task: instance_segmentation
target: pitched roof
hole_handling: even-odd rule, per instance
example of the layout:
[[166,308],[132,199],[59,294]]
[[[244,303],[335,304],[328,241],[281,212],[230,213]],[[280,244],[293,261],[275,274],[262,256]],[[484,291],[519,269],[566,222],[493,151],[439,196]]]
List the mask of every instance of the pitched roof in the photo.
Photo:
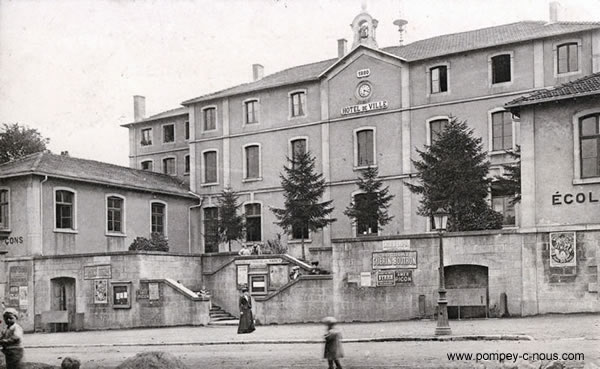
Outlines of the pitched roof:
[[[513,43],[565,34],[580,32],[600,28],[600,22],[560,22],[550,23],[542,21],[524,21],[458,33],[443,35],[418,41],[402,46],[383,47],[382,51],[395,55],[410,62],[479,49],[493,47],[500,45]],[[339,60],[336,58],[294,67],[266,76],[260,80],[239,85],[182,102],[183,105],[191,104],[265,89],[317,80],[321,74]]]
[[141,119],[141,120],[120,125],[123,127],[127,127],[136,124],[144,123],[161,119],[165,118],[169,118],[188,114],[188,109],[185,107],[180,107],[172,109]]
[[585,31],[600,28],[600,22],[558,22],[550,23],[542,21],[524,21],[452,34],[443,35],[418,41],[402,46],[389,47],[383,49],[411,61],[426,59],[473,50],[485,48],[560,35]]
[[592,95],[600,95],[600,72],[589,75],[582,78],[553,87],[537,90],[513,100],[505,104],[505,107],[509,108],[545,102]]
[[175,177],[159,173],[134,169],[102,162],[54,154],[47,152],[40,152],[0,165],[0,178],[12,177],[33,174],[53,176],[78,181],[88,182],[137,190],[169,194],[178,196],[193,197],[189,192],[189,188],[181,181]]

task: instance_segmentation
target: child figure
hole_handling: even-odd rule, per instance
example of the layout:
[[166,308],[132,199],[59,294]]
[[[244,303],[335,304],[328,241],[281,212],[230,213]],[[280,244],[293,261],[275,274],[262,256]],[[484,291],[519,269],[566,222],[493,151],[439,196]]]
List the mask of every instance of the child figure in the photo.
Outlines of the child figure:
[[327,317],[323,319],[323,323],[327,325],[327,332],[325,335],[325,339],[324,358],[328,360],[328,369],[334,369],[334,362],[337,369],[343,369],[338,359],[343,357],[343,350],[341,344],[341,333],[337,330],[333,328],[337,321],[332,317]]
[[15,308],[7,308],[2,315],[7,327],[3,331],[0,337],[0,344],[6,360],[6,369],[20,369],[24,353],[23,338],[23,328],[17,323],[18,313]]

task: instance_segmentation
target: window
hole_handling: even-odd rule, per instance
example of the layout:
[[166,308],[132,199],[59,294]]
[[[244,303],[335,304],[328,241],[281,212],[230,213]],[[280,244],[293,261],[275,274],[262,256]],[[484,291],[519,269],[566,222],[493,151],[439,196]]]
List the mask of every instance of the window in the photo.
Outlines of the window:
[[213,108],[208,108],[204,109],[203,113],[204,123],[204,131],[208,131],[215,130],[216,128],[216,108],[212,107]]
[[245,158],[244,179],[256,179],[260,178],[260,149],[259,145],[248,145],[250,146],[245,146],[244,151]]
[[304,116],[306,111],[306,93],[302,91],[303,92],[295,92],[290,94],[291,102],[291,117],[295,117]]
[[204,179],[203,183],[218,183],[217,176],[217,151],[208,151],[203,153],[204,175]]
[[151,160],[141,161],[141,169],[143,170],[152,171],[153,169],[153,161]]
[[512,113],[505,111],[500,111],[492,113],[492,151],[510,150],[513,149],[513,128]]
[[188,174],[190,171],[190,155],[185,155],[184,161],[185,159],[184,165],[185,163],[184,172],[184,173]]
[[433,94],[437,93],[446,92],[448,87],[447,78],[447,66],[438,66],[430,69],[430,79],[431,93]]
[[258,123],[259,106],[257,100],[252,100],[244,103],[245,117],[245,123],[248,124]]
[[298,138],[300,139],[294,139],[290,141],[290,159],[292,159],[292,166],[295,168],[296,165],[295,162],[298,158],[301,155],[306,154],[307,150],[307,139],[303,138]]
[[244,208],[245,209],[246,225],[246,241],[261,241],[261,205],[258,203],[253,203],[251,204],[246,204]]
[[600,113],[589,115],[579,118],[579,124],[581,160],[581,178],[598,177],[600,176]]
[[189,121],[186,121],[184,124],[184,126],[185,140],[189,140],[190,136],[190,126]]
[[10,210],[9,205],[10,197],[10,193],[8,189],[0,189],[0,229],[10,229]]
[[204,241],[205,253],[218,252],[218,207],[210,207],[208,208],[204,208]]
[[55,223],[56,229],[61,230],[68,229],[75,230],[75,193],[69,190],[55,190]]
[[123,215],[124,211],[124,200],[122,197],[114,196],[107,196],[107,233],[124,233]]
[[170,157],[172,158],[167,158],[163,159],[163,173],[165,174],[172,175],[176,175],[175,158]]
[[516,226],[516,221],[514,205],[511,202],[514,197],[506,195],[492,187],[492,209],[502,214],[503,216],[503,226]]
[[158,202],[151,202],[151,233],[159,233],[166,237],[166,204]]
[[430,132],[429,142],[431,144],[437,140],[442,132],[444,131],[449,122],[448,119],[436,119],[429,122]]
[[144,146],[152,145],[152,128],[141,129],[141,145]]
[[557,70],[558,74],[560,74],[578,71],[579,67],[578,54],[578,43],[573,42],[560,45],[557,48]]
[[308,228],[299,226],[293,226],[292,229],[292,239],[297,240],[302,240],[300,239],[308,240],[309,238],[309,232]]
[[491,58],[492,78],[492,84],[502,83],[511,81],[511,54],[501,54],[503,55],[498,55]]
[[370,166],[375,164],[374,145],[374,129],[363,129],[365,130],[356,131],[355,144],[356,155],[355,164],[358,167]]
[[[367,222],[362,222],[357,220],[356,224],[356,228],[357,236],[363,236],[370,235],[378,233],[378,224],[376,219],[371,219]],[[362,194],[355,194],[354,197],[354,201],[359,207],[364,208],[367,206],[363,204],[367,204],[374,201],[376,199],[372,198],[376,195]]]
[[163,143],[170,143],[175,141],[175,128],[174,124],[163,125]]

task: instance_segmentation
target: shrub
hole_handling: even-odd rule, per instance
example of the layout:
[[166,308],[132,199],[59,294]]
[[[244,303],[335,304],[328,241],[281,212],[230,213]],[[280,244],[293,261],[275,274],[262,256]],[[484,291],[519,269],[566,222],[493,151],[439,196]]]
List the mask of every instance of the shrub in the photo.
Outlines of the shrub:
[[261,250],[263,254],[283,254],[287,253],[287,246],[283,245],[281,242],[281,234],[278,233],[275,239],[269,240],[268,239]]
[[150,239],[143,237],[136,237],[132,243],[129,247],[129,251],[158,251],[169,252],[169,247],[168,242],[161,233],[153,232]]

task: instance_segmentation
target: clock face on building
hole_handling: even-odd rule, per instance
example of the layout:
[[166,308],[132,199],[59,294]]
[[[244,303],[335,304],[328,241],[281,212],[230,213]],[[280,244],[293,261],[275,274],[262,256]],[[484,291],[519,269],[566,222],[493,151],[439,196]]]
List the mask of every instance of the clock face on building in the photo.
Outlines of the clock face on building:
[[367,83],[363,83],[358,86],[358,95],[362,98],[366,98],[370,96],[372,91],[371,85]]

